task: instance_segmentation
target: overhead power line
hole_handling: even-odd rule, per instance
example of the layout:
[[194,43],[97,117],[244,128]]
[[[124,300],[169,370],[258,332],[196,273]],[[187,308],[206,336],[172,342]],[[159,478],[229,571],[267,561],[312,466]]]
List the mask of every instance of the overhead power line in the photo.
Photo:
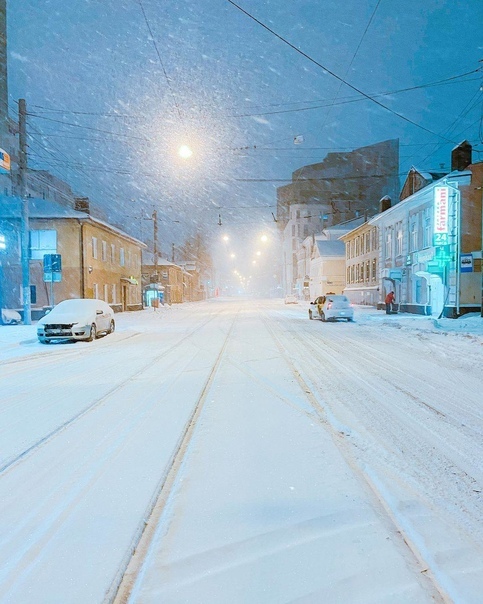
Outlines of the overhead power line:
[[[226,118],[236,118],[269,115],[284,113],[293,113],[314,110],[332,105],[336,106],[360,102],[366,100],[359,95],[351,97],[341,97],[337,102],[333,102],[328,99],[303,100],[284,103],[269,103],[266,107],[281,107],[293,105],[310,104],[314,106],[306,107],[300,107],[292,109],[254,112],[253,109],[257,107],[264,107],[266,105],[251,106],[250,112],[229,114],[224,116]],[[462,80],[461,78],[480,72],[482,69],[477,69],[436,81],[395,90],[375,93],[369,93],[372,98],[394,95],[443,85],[476,81],[480,81],[481,78],[473,78]],[[38,111],[62,115],[70,115],[96,117],[141,120],[145,119],[144,116],[132,114],[124,114],[108,112],[93,112],[81,111],[73,109],[63,109],[48,107],[41,105],[30,105],[33,109],[37,110],[35,113],[36,117],[46,117],[40,115]],[[316,105],[312,104],[320,103]]]
[[143,5],[142,0],[138,0],[140,7],[154,47],[164,75],[170,91],[173,98],[174,102],[181,124],[183,124],[183,120],[180,108],[176,98],[176,96],[172,87],[170,79],[167,74],[159,49],[157,44],[149,21]]
[[312,63],[332,76],[339,81],[343,83],[351,89],[358,93],[368,100],[408,123],[432,135],[445,140],[448,142],[455,143],[455,141],[449,139],[423,126],[401,114],[393,110],[349,82],[325,66],[297,47],[240,6],[232,0],[226,0],[232,5],[267,31],[289,47]]
[[52,122],[61,124],[67,126],[80,128],[97,132],[107,134],[118,137],[122,137],[131,139],[140,140],[147,142],[150,140],[142,137],[124,134],[120,133],[116,133],[93,127],[91,127],[71,122],[67,122],[63,120],[58,120],[37,114],[33,113],[28,113],[28,116]]

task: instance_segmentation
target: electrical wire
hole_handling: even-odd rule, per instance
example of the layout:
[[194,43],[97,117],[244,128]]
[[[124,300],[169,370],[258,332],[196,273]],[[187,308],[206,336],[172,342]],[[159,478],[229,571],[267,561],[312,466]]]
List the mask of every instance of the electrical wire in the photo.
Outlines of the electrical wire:
[[143,5],[142,0],[138,0],[140,6],[144,17],[145,22],[149,32],[154,47],[165,77],[167,83],[173,98],[175,106],[176,107],[180,122],[183,126],[183,120],[180,108],[176,98],[176,96],[172,87],[170,79],[167,74],[165,67],[154,36],[153,32]]
[[406,122],[432,135],[452,143],[456,142],[434,132],[390,108],[355,86],[351,84],[333,71],[314,59],[309,55],[295,46],[285,38],[276,32],[233,1],[234,0],[226,0],[232,5],[267,31],[289,47],[315,65],[329,74],[336,79],[344,84],[370,101]]
[[[391,91],[375,93],[369,95],[374,98],[384,96],[391,96],[402,93],[448,84],[457,84],[470,82],[478,80],[481,78],[473,78],[465,80],[455,81],[459,79],[472,74],[480,72],[481,68],[432,82]],[[303,104],[324,103],[324,104],[311,107],[306,107],[291,109],[283,111],[253,112],[249,113],[229,114],[223,117],[228,118],[251,117],[283,113],[298,112],[322,108],[330,106],[331,101],[328,99],[319,99],[317,100],[306,100],[283,103],[273,103],[266,105],[268,107],[282,107],[292,105]],[[76,110],[69,110],[57,109],[40,105],[30,105],[35,109],[51,113],[56,113],[62,115],[68,114],[73,115],[112,118],[124,118],[138,120],[145,119],[141,116],[132,114],[125,114],[94,112],[87,112]],[[359,95],[352,97],[342,97],[334,106],[364,101]],[[251,109],[258,107],[266,107],[263,105],[254,105]]]
[[26,114],[31,117],[48,121],[61,124],[66,126],[75,127],[97,132],[114,136],[119,137],[127,138],[135,140],[140,140],[145,142],[149,142],[149,139],[141,137],[108,131],[101,129],[65,121],[61,120],[58,120],[44,116],[34,113],[29,113]]

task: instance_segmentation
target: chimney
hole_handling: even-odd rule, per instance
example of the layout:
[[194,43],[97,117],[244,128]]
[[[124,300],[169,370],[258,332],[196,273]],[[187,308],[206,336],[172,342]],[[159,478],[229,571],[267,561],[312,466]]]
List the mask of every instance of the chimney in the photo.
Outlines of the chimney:
[[380,213],[381,213],[389,209],[392,205],[392,201],[390,197],[386,195],[387,196],[382,197],[379,203],[380,209]]
[[87,197],[75,197],[74,201],[75,201],[74,209],[77,211],[83,212],[89,214],[89,198]]
[[451,171],[462,171],[466,169],[472,162],[472,146],[469,142],[465,140],[458,145],[452,150],[451,157]]

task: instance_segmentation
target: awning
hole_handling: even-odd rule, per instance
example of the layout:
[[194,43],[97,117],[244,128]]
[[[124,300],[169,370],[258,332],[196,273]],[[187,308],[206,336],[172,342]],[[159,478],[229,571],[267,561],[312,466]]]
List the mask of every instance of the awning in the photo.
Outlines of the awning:
[[131,277],[121,277],[121,281],[127,282],[132,285],[138,285],[138,281],[135,278]]

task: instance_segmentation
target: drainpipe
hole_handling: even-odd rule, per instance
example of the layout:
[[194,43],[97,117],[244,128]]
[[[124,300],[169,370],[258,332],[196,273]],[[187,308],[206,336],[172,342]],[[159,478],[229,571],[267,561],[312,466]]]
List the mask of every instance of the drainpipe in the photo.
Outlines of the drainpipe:
[[81,271],[80,278],[80,297],[83,298],[85,297],[85,270],[84,247],[84,222],[78,220],[79,226],[80,224],[80,229],[79,233],[80,235],[79,240],[80,262],[80,267]]

